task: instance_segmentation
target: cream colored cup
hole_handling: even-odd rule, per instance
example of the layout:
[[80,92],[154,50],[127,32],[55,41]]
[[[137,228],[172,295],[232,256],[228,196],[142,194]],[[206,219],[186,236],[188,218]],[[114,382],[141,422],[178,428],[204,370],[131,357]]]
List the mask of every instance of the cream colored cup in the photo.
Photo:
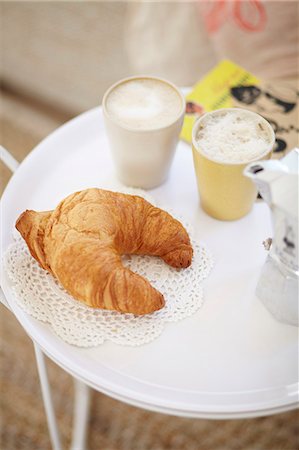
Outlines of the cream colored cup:
[[[118,177],[123,183],[129,186],[149,189],[157,186],[161,184],[166,180],[174,154],[183,122],[185,110],[185,98],[175,85],[161,78],[149,76],[137,76],[124,79],[112,85],[104,95],[102,105],[105,125],[112,154]],[[118,85],[134,79],[150,79],[159,81],[170,85],[181,99],[182,105],[180,112],[173,122],[166,126],[159,127],[152,129],[136,129],[128,127],[118,123],[117,119],[109,114],[106,107],[106,102],[109,95]]]
[[[244,216],[249,213],[257,196],[257,190],[253,182],[242,174],[248,163],[252,162],[252,159],[241,163],[219,162],[211,159],[201,151],[195,137],[199,126],[201,126],[207,115],[216,115],[223,112],[223,109],[213,111],[205,114],[198,119],[193,126],[192,135],[192,144],[193,158],[197,181],[201,205],[205,212],[216,219],[223,220],[235,220]],[[261,116],[253,112],[246,110],[246,113],[258,116],[258,119],[264,123],[268,129],[271,140],[269,147],[257,160],[269,159],[274,146],[275,138],[274,132],[270,124]],[[239,108],[227,108],[226,111],[236,110]],[[243,108],[239,111],[245,111]]]

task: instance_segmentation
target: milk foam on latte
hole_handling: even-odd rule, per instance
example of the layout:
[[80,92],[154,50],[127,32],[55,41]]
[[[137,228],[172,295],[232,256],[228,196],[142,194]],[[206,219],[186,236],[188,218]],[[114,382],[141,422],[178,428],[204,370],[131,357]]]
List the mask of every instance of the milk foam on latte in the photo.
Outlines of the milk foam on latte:
[[230,109],[227,111],[224,109],[217,114],[204,116],[196,132],[195,136],[196,146],[199,151],[212,160],[223,163],[243,163],[257,159],[269,150],[269,146],[273,138],[269,131],[269,124],[260,116],[244,110],[236,109],[237,110]]
[[182,112],[183,104],[181,97],[171,85],[158,79],[150,78],[139,78],[126,81],[116,86],[108,95],[106,101],[106,110],[110,117],[115,119],[119,124],[132,129],[149,130],[164,127],[174,122]]

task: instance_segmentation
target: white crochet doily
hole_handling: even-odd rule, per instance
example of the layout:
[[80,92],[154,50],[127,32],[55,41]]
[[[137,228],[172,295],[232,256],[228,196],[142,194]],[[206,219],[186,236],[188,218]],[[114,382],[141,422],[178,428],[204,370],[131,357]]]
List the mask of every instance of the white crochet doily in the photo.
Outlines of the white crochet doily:
[[[207,248],[194,240],[189,225],[180,220],[187,229],[191,238],[194,254],[191,266],[186,269],[175,269],[169,266],[157,257],[131,255],[123,257],[124,265],[148,279],[152,285],[164,295],[166,304],[164,308],[151,314],[141,316],[91,308],[72,298],[51,275],[40,267],[30,254],[26,244],[19,234],[14,234],[14,241],[10,246],[4,256],[4,266],[11,281],[15,299],[20,307],[30,315],[39,320],[50,324],[57,335],[70,344],[82,347],[94,347],[108,340],[118,344],[135,346],[147,343],[151,341],[161,334],[167,322],[176,322],[194,314],[201,306],[203,302],[203,280],[208,276],[213,264],[211,255]],[[127,193],[142,194],[140,191],[126,190]],[[148,195],[143,196],[149,200]]]

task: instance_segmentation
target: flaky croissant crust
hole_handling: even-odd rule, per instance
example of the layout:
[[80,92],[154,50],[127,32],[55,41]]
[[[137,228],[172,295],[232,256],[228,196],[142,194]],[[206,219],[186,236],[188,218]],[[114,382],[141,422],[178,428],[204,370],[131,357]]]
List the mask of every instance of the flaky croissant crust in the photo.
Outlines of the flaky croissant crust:
[[137,314],[146,314],[162,308],[164,304],[164,297],[147,280],[122,265],[121,254],[135,254],[159,256],[168,264],[177,268],[187,268],[191,263],[193,252],[189,237],[183,226],[168,213],[152,205],[141,197],[112,192],[105,190],[93,188],[71,194],[57,205],[56,210],[43,212],[25,211],[17,220],[16,227],[24,238],[32,255],[42,267],[54,275],[72,296],[90,306]]

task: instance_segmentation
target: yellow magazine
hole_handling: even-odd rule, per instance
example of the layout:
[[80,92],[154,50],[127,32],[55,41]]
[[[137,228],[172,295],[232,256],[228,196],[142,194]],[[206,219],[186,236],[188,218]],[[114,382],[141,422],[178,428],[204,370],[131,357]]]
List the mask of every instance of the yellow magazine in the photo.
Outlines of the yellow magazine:
[[235,86],[246,85],[257,85],[261,82],[258,78],[234,63],[228,60],[223,60],[201,80],[195,85],[193,89],[186,97],[186,113],[183,126],[181,133],[181,138],[191,144],[192,127],[195,121],[200,115],[206,112],[222,108],[233,107],[233,102],[231,96],[231,88]]
[[186,98],[186,112],[180,138],[191,144],[192,136],[192,128],[195,121],[203,113],[222,108],[233,107],[245,108],[260,114],[270,123],[274,130],[276,137],[272,158],[281,158],[294,148],[299,146],[299,130],[298,121],[299,93],[298,86],[293,83],[269,82],[258,78],[238,65],[228,60],[223,60],[201,80],[196,84]]

